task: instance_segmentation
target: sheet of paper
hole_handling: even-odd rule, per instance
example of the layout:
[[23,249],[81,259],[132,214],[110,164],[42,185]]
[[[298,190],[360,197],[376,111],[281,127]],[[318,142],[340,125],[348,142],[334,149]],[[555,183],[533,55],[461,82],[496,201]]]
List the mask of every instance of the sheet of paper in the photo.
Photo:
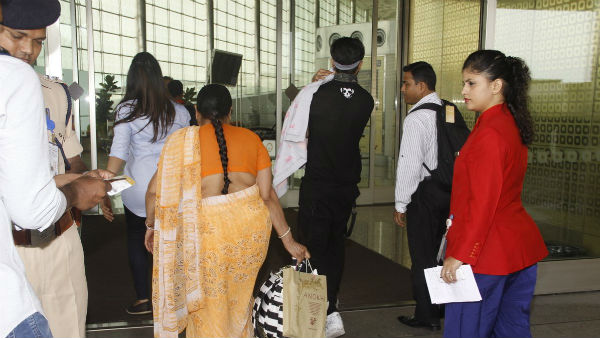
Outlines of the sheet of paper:
[[105,180],[110,182],[112,189],[106,193],[108,194],[106,195],[113,196],[130,187],[134,185],[135,181],[131,178],[125,175],[120,175],[122,176],[118,176]]
[[448,284],[444,282],[440,275],[443,266],[432,267],[424,270],[426,282],[428,287],[432,304],[441,304],[457,302],[470,302],[479,301],[482,299],[480,294],[470,265],[462,265],[457,271],[457,282]]

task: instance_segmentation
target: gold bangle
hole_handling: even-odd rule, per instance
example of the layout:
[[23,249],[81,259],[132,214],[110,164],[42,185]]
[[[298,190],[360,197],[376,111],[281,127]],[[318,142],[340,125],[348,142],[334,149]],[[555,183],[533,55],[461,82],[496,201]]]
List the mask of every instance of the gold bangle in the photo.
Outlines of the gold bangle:
[[277,237],[280,239],[281,239],[290,233],[291,228],[288,226],[288,230],[282,235]]

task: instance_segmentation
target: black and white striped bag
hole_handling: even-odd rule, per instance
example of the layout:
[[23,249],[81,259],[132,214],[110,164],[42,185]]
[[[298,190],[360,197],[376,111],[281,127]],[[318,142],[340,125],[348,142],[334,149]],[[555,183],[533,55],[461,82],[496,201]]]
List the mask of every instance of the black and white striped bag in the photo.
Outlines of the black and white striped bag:
[[252,317],[252,321],[254,328],[255,337],[262,338],[276,338],[283,337],[283,300],[282,296],[283,284],[282,268],[278,272],[270,274],[270,278],[264,282],[259,291],[254,303]]

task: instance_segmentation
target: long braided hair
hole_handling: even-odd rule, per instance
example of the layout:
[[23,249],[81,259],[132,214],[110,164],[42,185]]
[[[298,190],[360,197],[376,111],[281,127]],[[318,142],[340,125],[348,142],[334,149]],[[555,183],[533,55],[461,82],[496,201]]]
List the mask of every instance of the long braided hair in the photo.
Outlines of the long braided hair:
[[227,194],[229,186],[231,182],[229,178],[227,169],[228,165],[227,146],[223,130],[222,120],[229,115],[232,105],[232,98],[227,88],[218,84],[208,84],[199,91],[197,98],[197,109],[203,118],[210,120],[214,128],[219,150],[224,176],[224,186],[222,190],[222,194]]
[[534,134],[532,117],[528,107],[529,100],[528,91],[531,78],[529,69],[522,59],[515,57],[507,56],[501,52],[496,50],[479,50],[469,55],[465,61],[463,67],[463,71],[468,69],[485,76],[491,81],[498,79],[502,79],[504,83],[503,90],[503,95],[510,111],[518,127],[521,138],[523,144],[528,145],[532,144]]

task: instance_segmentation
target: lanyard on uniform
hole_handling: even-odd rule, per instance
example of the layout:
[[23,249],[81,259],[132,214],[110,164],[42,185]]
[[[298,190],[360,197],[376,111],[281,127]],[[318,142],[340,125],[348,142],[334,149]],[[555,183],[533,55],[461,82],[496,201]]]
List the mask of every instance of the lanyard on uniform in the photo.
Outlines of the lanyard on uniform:
[[55,135],[54,130],[55,126],[55,122],[54,121],[50,119],[50,112],[48,108],[46,108],[46,116],[47,130],[50,131],[51,135],[52,141],[58,148],[59,149],[63,159],[66,171],[70,170],[71,168],[70,164],[64,152],[62,145],[58,139]]

